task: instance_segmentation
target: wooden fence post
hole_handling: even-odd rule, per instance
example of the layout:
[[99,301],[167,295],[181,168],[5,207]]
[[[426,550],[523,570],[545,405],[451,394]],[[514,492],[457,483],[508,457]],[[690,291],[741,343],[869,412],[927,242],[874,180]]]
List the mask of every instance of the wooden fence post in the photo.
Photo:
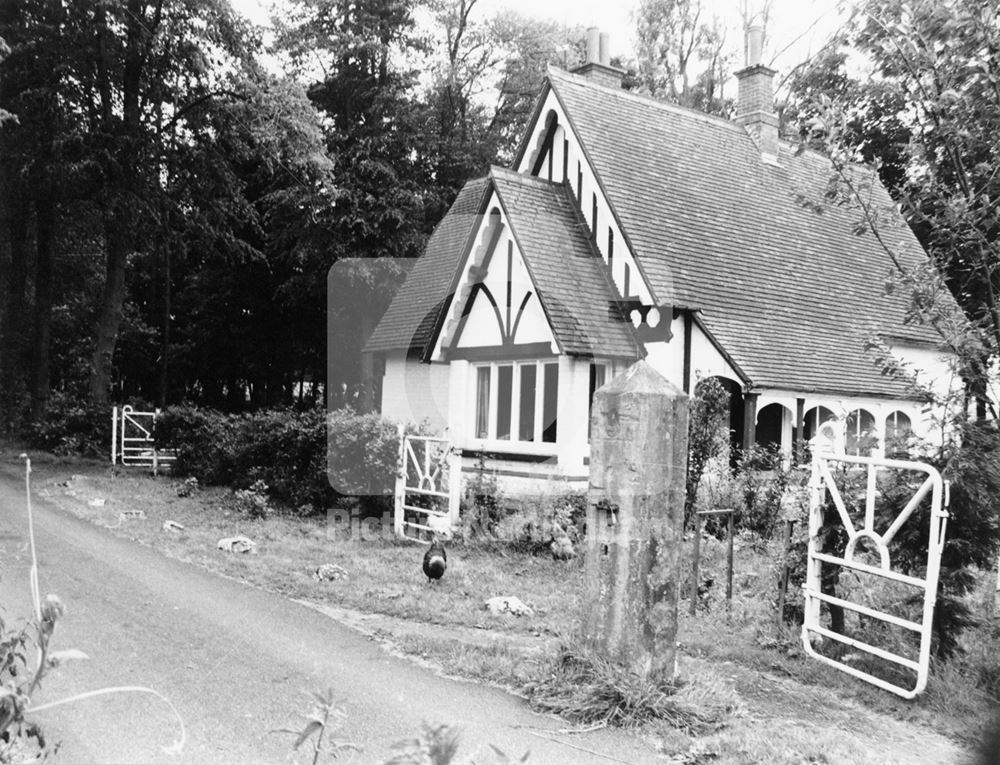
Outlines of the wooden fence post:
[[586,588],[582,620],[583,639],[590,647],[637,674],[657,682],[670,681],[675,670],[680,554],[683,541],[683,513],[687,451],[688,397],[642,360],[595,393],[592,420],[590,479],[587,514]]

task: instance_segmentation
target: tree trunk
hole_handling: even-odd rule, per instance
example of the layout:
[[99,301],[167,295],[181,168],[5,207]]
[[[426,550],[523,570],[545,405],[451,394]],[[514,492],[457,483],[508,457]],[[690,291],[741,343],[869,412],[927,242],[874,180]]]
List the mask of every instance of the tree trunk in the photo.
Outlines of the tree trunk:
[[359,410],[363,413],[369,413],[375,410],[374,391],[374,361],[372,353],[362,351],[374,330],[374,323],[369,311],[366,307],[360,313],[359,339],[358,346],[359,357],[360,387],[358,403]]
[[161,409],[166,407],[168,398],[169,378],[170,321],[171,305],[171,258],[168,244],[164,251],[163,304],[161,362],[159,372],[158,397],[158,405]]
[[130,232],[120,216],[107,215],[105,223],[105,244],[107,252],[107,269],[101,303],[101,310],[96,329],[94,349],[91,361],[89,388],[90,401],[95,405],[104,406],[109,403],[113,357],[121,322],[125,293],[126,260],[130,249]]
[[36,201],[36,239],[34,341],[32,356],[31,417],[36,420],[45,414],[49,399],[50,371],[51,322],[53,299],[53,267],[56,215],[56,204],[50,199]]
[[[106,405],[109,401],[113,357],[120,327],[125,296],[125,275],[127,258],[134,246],[136,223],[135,209],[139,187],[138,167],[140,162],[138,149],[141,139],[140,89],[143,58],[141,49],[144,24],[143,10],[141,0],[128,0],[125,55],[123,64],[121,93],[124,119],[120,128],[111,121],[109,99],[110,68],[106,46],[101,46],[98,66],[101,95],[106,129],[117,135],[116,170],[121,176],[118,186],[109,190],[111,196],[104,217],[104,230],[107,264],[105,281],[90,370],[89,391],[91,402],[97,405]],[[99,40],[103,42],[108,34],[107,21],[103,8],[99,7],[97,16]]]
[[8,281],[8,291],[3,324],[3,334],[0,340],[0,414],[9,423],[16,404],[19,378],[22,372],[27,275],[29,258],[28,249],[28,224],[29,208],[16,188],[11,188],[9,193],[10,207],[10,251],[11,263]]

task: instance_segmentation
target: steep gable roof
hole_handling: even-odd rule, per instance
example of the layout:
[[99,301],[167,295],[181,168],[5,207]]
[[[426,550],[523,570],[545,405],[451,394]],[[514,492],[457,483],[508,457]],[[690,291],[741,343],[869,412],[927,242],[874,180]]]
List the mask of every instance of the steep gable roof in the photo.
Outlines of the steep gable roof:
[[423,256],[419,258],[364,349],[379,352],[403,349],[425,354],[436,340],[456,286],[454,282],[471,245],[471,238],[482,219],[492,189],[496,191],[561,352],[565,353],[636,358],[642,354],[629,322],[612,317],[610,305],[619,298],[608,278],[599,255],[590,243],[588,229],[564,185],[494,167],[488,177],[468,182],[445,217],[433,233]]
[[458,195],[448,212],[435,229],[428,241],[423,255],[419,257],[365,347],[366,351],[413,350],[421,353],[433,339],[450,299],[452,279],[462,259],[467,242],[475,227],[489,179],[482,178],[467,182]]
[[492,168],[491,177],[541,301],[560,348],[564,353],[638,358],[641,353],[630,324],[609,307],[618,297],[608,277],[602,260],[590,241],[590,232],[565,186],[500,168]]
[[[903,383],[881,375],[863,346],[872,331],[926,342],[937,340],[928,329],[903,325],[905,298],[882,293],[892,264],[871,233],[855,234],[861,213],[824,198],[832,171],[828,159],[809,151],[797,154],[782,145],[778,165],[764,161],[748,133],[735,123],[595,84],[587,79],[550,68],[548,78],[658,298],[678,306],[701,310],[705,324],[757,387],[897,396],[907,395]],[[901,217],[897,224],[881,231],[909,267],[927,258]],[[877,180],[873,190],[879,207],[892,207],[891,201]]]

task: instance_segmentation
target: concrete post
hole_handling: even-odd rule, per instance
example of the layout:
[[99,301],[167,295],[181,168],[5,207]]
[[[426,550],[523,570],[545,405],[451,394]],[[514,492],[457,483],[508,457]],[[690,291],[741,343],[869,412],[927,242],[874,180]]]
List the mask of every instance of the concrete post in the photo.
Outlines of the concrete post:
[[642,360],[596,392],[593,405],[587,527],[586,580],[581,636],[589,646],[640,675],[658,682],[670,680],[674,674],[687,450],[688,397]]

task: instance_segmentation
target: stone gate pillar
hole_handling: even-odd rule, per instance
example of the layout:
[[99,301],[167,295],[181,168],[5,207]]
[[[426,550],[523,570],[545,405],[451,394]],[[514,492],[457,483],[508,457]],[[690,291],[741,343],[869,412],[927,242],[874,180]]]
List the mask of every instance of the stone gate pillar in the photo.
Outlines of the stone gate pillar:
[[582,623],[583,639],[591,648],[647,678],[662,682],[671,679],[674,673],[683,521],[684,489],[687,458],[688,397],[642,360],[594,394],[587,518],[586,582]]

